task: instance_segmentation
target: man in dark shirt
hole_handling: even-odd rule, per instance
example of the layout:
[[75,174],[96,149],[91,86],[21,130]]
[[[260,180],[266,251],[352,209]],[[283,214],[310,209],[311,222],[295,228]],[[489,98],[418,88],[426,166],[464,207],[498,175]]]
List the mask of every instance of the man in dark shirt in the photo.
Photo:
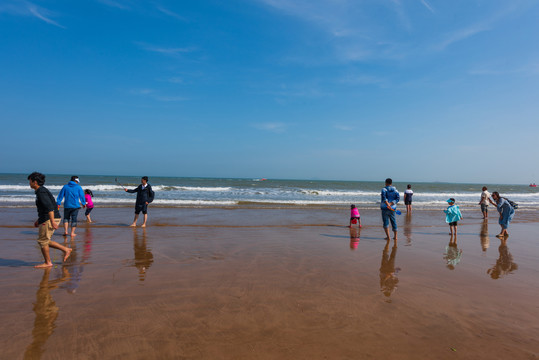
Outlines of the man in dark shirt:
[[133,222],[130,226],[135,227],[139,216],[140,212],[142,212],[144,216],[144,221],[141,227],[146,227],[147,217],[147,208],[148,204],[154,200],[154,193],[150,184],[148,184],[148,177],[144,175],[141,179],[141,184],[136,188],[131,190],[125,189],[126,192],[133,193],[137,193],[135,208],[135,216]]
[[50,191],[43,186],[45,182],[45,175],[35,172],[28,176],[29,184],[31,188],[35,190],[36,198],[36,205],[38,213],[38,218],[33,225],[39,228],[39,235],[37,240],[41,248],[45,263],[34,266],[37,268],[46,268],[54,266],[50,257],[49,246],[61,250],[64,254],[63,262],[67,260],[73,250],[51,240],[54,231],[58,228],[61,218],[54,198]]

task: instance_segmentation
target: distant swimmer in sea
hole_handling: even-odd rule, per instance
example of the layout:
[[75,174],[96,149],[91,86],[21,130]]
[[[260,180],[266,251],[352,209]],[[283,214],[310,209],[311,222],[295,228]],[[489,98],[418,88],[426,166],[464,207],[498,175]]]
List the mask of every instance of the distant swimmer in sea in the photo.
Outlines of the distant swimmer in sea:
[[450,228],[450,233],[452,237],[457,235],[457,231],[458,221],[462,219],[463,218],[458,205],[455,205],[455,198],[451,198],[446,201],[447,202],[449,206],[448,207],[444,212],[446,215],[446,223],[448,223]]
[[492,198],[496,201],[497,209],[499,213],[499,223],[501,227],[501,231],[500,234],[496,235],[499,238],[503,238],[509,236],[507,231],[509,224],[512,220],[514,216],[515,210],[511,203],[507,199],[500,196],[498,192],[492,192]]
[[397,242],[397,234],[396,211],[396,205],[400,199],[400,195],[396,188],[392,184],[392,178],[387,178],[385,182],[385,187],[381,191],[381,201],[380,205],[382,217],[384,231],[386,235],[386,239],[390,239],[389,230],[389,224],[391,223],[392,228],[394,235],[394,241]]
[[45,182],[45,175],[37,172],[33,172],[28,177],[30,187],[35,191],[36,197],[36,205],[38,213],[38,218],[33,225],[39,228],[38,240],[45,263],[34,266],[37,268],[47,268],[53,266],[50,256],[49,246],[61,250],[64,254],[63,261],[65,262],[71,254],[72,249],[61,245],[56,242],[51,240],[53,233],[58,229],[61,218],[59,211],[54,198],[48,189],[43,186]]
[[349,226],[350,228],[352,225],[353,224],[358,224],[358,228],[361,228],[361,219],[359,211],[355,205],[351,205],[351,212]]
[[148,182],[148,177],[144,175],[141,179],[141,184],[136,188],[131,190],[125,189],[126,192],[133,193],[137,193],[136,201],[135,206],[135,216],[133,222],[130,226],[135,227],[139,216],[140,212],[142,212],[144,216],[144,221],[141,227],[146,227],[147,219],[147,210],[148,204],[152,202],[154,199],[155,194],[151,186]]
[[404,193],[404,201],[406,206],[407,212],[407,213],[411,213],[412,211],[412,203],[413,191],[410,184],[409,185],[408,183],[407,188]]

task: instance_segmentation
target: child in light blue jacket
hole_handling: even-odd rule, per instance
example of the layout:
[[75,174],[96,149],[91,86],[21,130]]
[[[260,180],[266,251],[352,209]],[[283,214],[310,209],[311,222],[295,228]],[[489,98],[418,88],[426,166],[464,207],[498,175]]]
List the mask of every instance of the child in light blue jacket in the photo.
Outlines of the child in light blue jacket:
[[462,215],[460,211],[459,206],[455,205],[455,199],[451,198],[447,200],[447,202],[449,204],[448,208],[444,211],[446,215],[446,221],[449,225],[450,227],[450,231],[451,235],[456,235],[457,233],[457,226],[458,226],[457,222],[462,219]]

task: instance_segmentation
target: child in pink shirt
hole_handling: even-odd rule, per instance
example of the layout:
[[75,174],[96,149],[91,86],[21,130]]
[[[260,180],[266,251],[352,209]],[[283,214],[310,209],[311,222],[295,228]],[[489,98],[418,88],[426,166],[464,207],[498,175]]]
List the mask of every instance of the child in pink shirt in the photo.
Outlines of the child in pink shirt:
[[354,225],[357,221],[359,228],[363,227],[361,225],[361,220],[359,211],[356,207],[355,205],[351,205],[351,210],[350,223],[349,227],[351,227],[353,222]]
[[88,189],[87,188],[84,192],[85,194],[86,208],[85,215],[88,223],[91,223],[92,221],[90,216],[90,212],[93,210],[94,206],[92,199],[93,195],[92,191]]

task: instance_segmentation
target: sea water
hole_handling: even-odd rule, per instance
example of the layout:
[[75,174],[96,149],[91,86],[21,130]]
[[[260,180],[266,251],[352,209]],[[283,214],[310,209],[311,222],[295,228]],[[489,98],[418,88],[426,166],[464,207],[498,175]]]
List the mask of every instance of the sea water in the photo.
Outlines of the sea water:
[[[383,179],[379,182],[306,180],[216,178],[150,177],[149,182],[155,192],[155,200],[152,206],[175,207],[244,207],[249,206],[272,207],[339,207],[354,204],[361,208],[378,208],[380,200],[380,190],[384,186]],[[487,186],[490,192],[496,191],[519,204],[519,209],[539,209],[539,189],[523,185],[479,184],[424,182],[411,184],[414,192],[413,205],[415,209],[435,209],[447,206],[446,200],[451,197],[456,199],[458,205],[465,208],[478,206],[482,187]],[[115,182],[116,176],[80,175],[82,189],[89,189],[93,192],[95,206],[133,206],[135,199],[135,194],[126,193],[122,187]],[[35,196],[33,190],[28,186],[27,174],[0,174],[0,207],[21,207],[34,206]],[[47,175],[45,185],[55,197],[70,179],[69,175]],[[124,186],[132,190],[140,183],[140,177],[131,177],[125,176],[117,179]],[[404,208],[404,192],[408,183],[395,181],[393,185],[397,188],[401,195],[400,205]]]

